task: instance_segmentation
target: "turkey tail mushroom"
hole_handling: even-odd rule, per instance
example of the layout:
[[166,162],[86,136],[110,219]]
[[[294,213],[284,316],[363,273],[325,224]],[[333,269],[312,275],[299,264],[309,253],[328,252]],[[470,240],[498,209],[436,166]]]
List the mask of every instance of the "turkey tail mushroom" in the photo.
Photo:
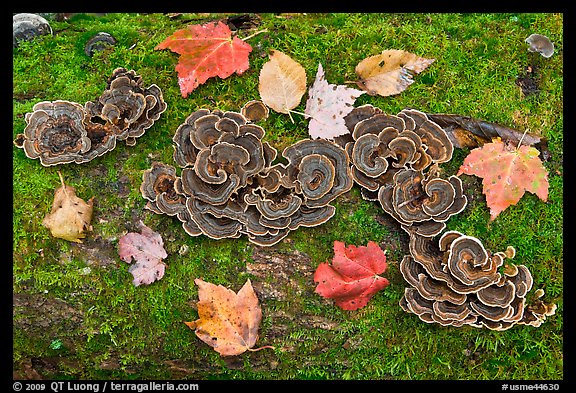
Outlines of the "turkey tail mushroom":
[[47,166],[70,163],[85,163],[114,149],[118,140],[124,140],[129,147],[136,143],[136,138],[141,136],[160,116],[165,111],[167,106],[163,99],[161,90],[154,84],[147,88],[142,87],[142,79],[133,70],[128,71],[124,68],[117,68],[109,79],[107,88],[97,100],[88,102],[83,106],[77,103],[61,100],[40,102],[33,107],[33,111],[25,115],[27,125],[22,133],[17,135],[14,141],[16,147],[23,148],[28,158],[39,158],[42,165]]
[[147,208],[155,213],[176,215],[191,236],[205,235],[213,239],[235,238],[245,234],[251,242],[261,246],[272,246],[300,227],[313,227],[328,221],[335,213],[335,208],[328,204],[342,194],[350,190],[353,184],[350,174],[350,162],[346,150],[333,142],[325,140],[305,140],[285,149],[282,155],[288,160],[287,164],[273,163],[277,155],[277,150],[262,140],[266,130],[252,122],[261,116],[251,113],[252,109],[262,110],[260,103],[251,101],[243,107],[242,112],[200,109],[192,113],[177,129],[173,137],[174,146],[173,159],[182,169],[180,176],[175,176],[175,168],[156,163],[143,173],[142,196],[148,200]]
[[[437,323],[443,326],[460,326],[467,325],[501,331],[506,330],[517,324],[524,324],[538,327],[549,316],[555,313],[556,304],[546,304],[539,299],[528,306],[526,296],[532,287],[533,279],[526,266],[508,264],[503,268],[504,258],[510,258],[514,256],[513,248],[508,248],[506,252],[493,253],[485,248],[479,239],[454,231],[446,231],[435,244],[430,238],[412,234],[410,238],[410,255],[405,256],[400,264],[400,272],[409,285],[399,303],[402,309],[418,315],[421,320],[427,323]],[[504,268],[504,275],[499,271]]]

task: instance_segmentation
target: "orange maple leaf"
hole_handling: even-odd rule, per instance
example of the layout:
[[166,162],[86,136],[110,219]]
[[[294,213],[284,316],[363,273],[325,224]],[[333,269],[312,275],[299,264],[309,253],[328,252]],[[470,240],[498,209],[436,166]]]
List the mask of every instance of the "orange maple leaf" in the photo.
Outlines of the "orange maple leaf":
[[208,78],[217,76],[221,78],[226,78],[235,73],[241,74],[249,68],[249,62],[248,55],[253,49],[248,43],[236,37],[232,38],[231,28],[219,21],[198,25],[189,25],[185,28],[178,30],[155,47],[156,50],[169,49],[174,52],[180,54],[179,63],[175,66],[178,73],[178,81],[182,96],[185,97],[201,84],[205,83]]
[[194,279],[199,288],[198,292],[199,300],[197,304],[199,319],[193,322],[184,322],[187,326],[194,330],[197,336],[223,356],[229,356],[238,355],[248,350],[255,351],[266,348],[274,348],[270,346],[264,346],[256,349],[252,349],[258,338],[258,331],[262,315],[258,300],[249,279],[237,293],[221,285],[217,285],[198,279]]
[[506,208],[517,203],[526,191],[536,194],[542,201],[546,202],[548,195],[548,173],[539,158],[539,152],[536,148],[529,146],[516,147],[498,140],[491,143],[486,143],[482,147],[471,150],[458,171],[457,176],[461,174],[475,175],[482,178],[483,188],[492,221]]

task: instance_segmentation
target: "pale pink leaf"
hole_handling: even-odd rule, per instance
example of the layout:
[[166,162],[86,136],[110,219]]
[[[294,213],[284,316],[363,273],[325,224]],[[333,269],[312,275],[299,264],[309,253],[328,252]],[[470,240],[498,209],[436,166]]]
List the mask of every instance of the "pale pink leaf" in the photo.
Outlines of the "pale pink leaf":
[[161,236],[140,222],[141,233],[130,232],[123,236],[119,240],[119,256],[125,263],[131,263],[133,258],[135,263],[130,266],[129,271],[134,277],[133,283],[136,287],[142,284],[148,285],[157,280],[161,279],[164,275],[166,265],[163,261],[167,256]]
[[326,80],[324,71],[322,65],[319,64],[315,80],[309,91],[309,97],[306,104],[305,114],[310,117],[309,126],[309,133],[312,138],[317,138],[332,139],[337,136],[343,135],[349,132],[345,124],[344,117],[354,109],[354,103],[357,98],[366,92],[340,85],[329,84]]

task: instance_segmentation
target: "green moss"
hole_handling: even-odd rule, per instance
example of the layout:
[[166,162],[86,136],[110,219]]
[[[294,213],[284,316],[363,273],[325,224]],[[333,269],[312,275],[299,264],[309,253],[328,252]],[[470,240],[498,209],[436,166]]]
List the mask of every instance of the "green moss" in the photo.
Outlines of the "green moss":
[[[136,69],[147,85],[158,84],[169,107],[133,148],[120,142],[114,150],[86,164],[44,167],[36,160],[28,159],[21,149],[13,148],[13,287],[15,294],[43,294],[47,299],[60,298],[80,313],[82,322],[68,332],[53,326],[42,332],[20,324],[13,331],[13,361],[16,371],[27,368],[31,358],[58,359],[47,378],[114,379],[164,379],[185,368],[184,378],[213,379],[504,379],[563,379],[563,15],[530,13],[315,14],[291,15],[262,14],[260,29],[268,30],[251,38],[250,68],[242,75],[210,79],[185,98],[181,96],[177,80],[178,54],[154,47],[184,25],[222,19],[224,15],[183,14],[177,19],[164,14],[119,13],[102,16],[80,14],[65,22],[50,21],[57,35],[40,37],[13,50],[13,137],[24,131],[26,115],[38,101],[63,99],[81,103],[97,99],[115,67]],[[147,210],[139,190],[143,172],[155,161],[172,163],[172,136],[179,125],[198,108],[237,110],[248,100],[258,99],[259,71],[274,48],[302,63],[310,86],[321,62],[330,83],[354,86],[356,63],[385,49],[403,49],[435,61],[401,94],[389,97],[361,95],[355,105],[370,103],[393,115],[407,106],[431,113],[457,114],[539,134],[547,139],[550,156],[543,162],[549,173],[549,197],[545,203],[530,193],[491,221],[479,178],[461,175],[470,202],[464,211],[447,221],[447,228],[480,238],[490,251],[504,251],[509,244],[518,250],[513,262],[526,265],[534,276],[534,288],[544,288],[546,300],[558,303],[557,312],[540,327],[518,326],[501,333],[471,327],[449,328],[427,324],[397,306],[406,284],[398,269],[405,232],[382,224],[385,213],[378,204],[363,200],[357,187],[334,202],[336,214],[328,223],[312,228],[300,228],[272,249],[285,256],[296,250],[307,255],[311,269],[332,258],[334,240],[361,246],[373,239],[387,250],[389,286],[358,311],[344,311],[314,293],[312,279],[294,274],[293,281],[308,292],[285,300],[270,298],[262,300],[263,317],[258,340],[276,348],[244,353],[233,360],[222,358],[183,323],[197,319],[197,277],[238,291],[247,279],[258,280],[246,272],[256,247],[244,238],[220,240],[187,236],[177,218],[157,215]],[[134,287],[128,265],[117,257],[117,239],[135,229],[139,219],[162,235],[168,255],[165,277],[150,286]],[[41,221],[50,210],[55,189],[60,186],[58,170],[82,199],[94,198],[93,229],[82,246],[53,238]],[[308,135],[306,118],[273,112],[262,124],[266,131],[265,139],[278,150],[278,163],[283,149]],[[552,38],[558,50],[549,60],[528,52],[524,39],[535,30]],[[85,42],[100,30],[113,34],[118,44],[89,58],[84,52]],[[535,67],[540,93],[525,98],[514,81],[530,65]],[[456,174],[469,149],[457,149],[451,162],[441,165],[445,175]],[[77,255],[99,242],[107,247],[89,261]],[[304,112],[306,95],[296,110]],[[55,341],[64,344],[59,350],[50,347]]]

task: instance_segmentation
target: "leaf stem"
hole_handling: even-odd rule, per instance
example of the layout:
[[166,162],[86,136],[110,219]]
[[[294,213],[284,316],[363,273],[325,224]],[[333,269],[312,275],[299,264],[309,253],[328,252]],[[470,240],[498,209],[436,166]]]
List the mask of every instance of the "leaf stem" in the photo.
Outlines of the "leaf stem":
[[240,38],[244,41],[245,41],[261,33],[269,31],[267,29],[263,29],[263,30],[258,31],[253,34],[243,38]]
[[61,184],[64,188],[65,184],[63,178],[63,177],[60,171],[57,171],[57,173],[60,179],[61,183]]
[[305,113],[293,110],[289,110],[289,112],[291,112],[304,116],[306,118],[312,118],[312,116]]
[[254,348],[247,348],[248,351],[252,351],[253,352],[258,351],[262,349],[275,349],[275,347],[274,346],[266,345],[268,346],[263,346],[258,348],[252,349]]
[[519,141],[518,145],[517,145],[516,149],[519,149],[520,146],[528,130],[529,129],[526,129],[523,134]]
[[68,194],[66,186],[64,182],[63,177],[60,171],[57,171],[58,174],[61,182],[61,187],[65,195],[68,196]]

